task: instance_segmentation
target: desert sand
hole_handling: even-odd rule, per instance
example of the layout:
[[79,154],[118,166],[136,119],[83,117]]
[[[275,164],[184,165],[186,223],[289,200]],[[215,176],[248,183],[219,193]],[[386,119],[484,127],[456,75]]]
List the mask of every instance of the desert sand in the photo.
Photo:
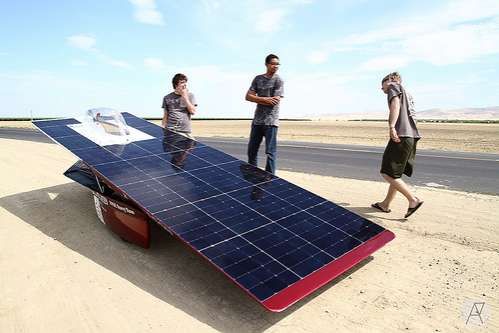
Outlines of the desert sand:
[[[426,332],[499,332],[498,268],[499,264],[499,197],[419,187],[414,190],[426,203],[409,221],[402,219],[407,204],[398,196],[391,214],[376,212],[368,206],[382,197],[387,186],[383,183],[281,172],[280,176],[339,204],[393,231],[397,238],[364,262],[282,313],[267,312],[214,268],[159,227],[152,228],[152,247],[146,250],[124,242],[97,220],[90,191],[61,175],[75,160],[72,154],[57,145],[4,139],[0,141],[0,332],[336,332],[390,332],[403,331]],[[482,313],[483,325],[475,315],[465,324],[474,302],[486,302]]]

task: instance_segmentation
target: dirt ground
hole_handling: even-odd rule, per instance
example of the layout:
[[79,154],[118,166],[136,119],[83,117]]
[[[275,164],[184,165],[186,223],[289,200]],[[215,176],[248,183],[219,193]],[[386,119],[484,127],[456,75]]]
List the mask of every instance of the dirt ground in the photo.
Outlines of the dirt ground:
[[[352,121],[340,120],[334,121],[326,120],[318,121],[281,121],[279,131],[279,140],[284,140],[342,144],[354,144],[372,146],[385,146],[388,138],[387,126],[385,122],[363,121]],[[423,138],[418,144],[418,148],[444,150],[492,153],[499,153],[499,124],[462,124],[440,123],[420,123],[418,127]],[[218,120],[206,121],[200,120],[192,122],[193,134],[200,137],[236,137],[245,138],[249,136],[250,120]],[[32,127],[31,122],[0,121],[0,127]],[[152,121],[158,124],[160,121]]]
[[[96,217],[90,191],[61,175],[76,159],[58,145],[0,139],[0,296],[0,332],[328,332],[499,332],[499,197],[420,187],[415,188],[416,194],[426,202],[410,220],[401,219],[407,204],[398,196],[391,214],[376,212],[368,205],[382,197],[386,189],[384,183],[280,172],[280,176],[339,204],[393,231],[397,237],[367,260],[282,313],[269,313],[202,259],[158,227],[153,228],[152,248],[146,250],[124,242],[108,230]],[[473,303],[485,302],[481,316],[471,316]]]

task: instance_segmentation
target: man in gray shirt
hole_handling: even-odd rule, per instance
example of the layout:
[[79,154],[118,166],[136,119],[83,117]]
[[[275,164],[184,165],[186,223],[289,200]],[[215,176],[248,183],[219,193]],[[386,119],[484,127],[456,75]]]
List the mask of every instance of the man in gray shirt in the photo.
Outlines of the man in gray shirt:
[[184,74],[178,73],[172,78],[172,83],[174,91],[164,97],[162,107],[164,109],[164,113],[161,126],[168,129],[190,137],[191,129],[191,116],[195,114],[197,105],[194,94],[190,93],[187,88],[187,78]]
[[382,83],[382,90],[387,96],[389,111],[389,119],[388,119],[390,139],[385,149],[383,156],[381,170],[381,175],[390,185],[385,198],[382,202],[375,202],[372,207],[388,214],[391,211],[389,207],[395,196],[397,191],[403,194],[407,198],[409,205],[405,218],[413,214],[424,202],[415,196],[410,190],[406,183],[401,178],[403,173],[410,177],[413,173],[417,142],[421,137],[417,129],[413,98],[407,93],[401,84],[401,78],[398,72],[393,72],[383,78]]
[[265,58],[266,74],[257,75],[253,80],[249,89],[246,94],[246,100],[257,104],[253,118],[248,148],[248,164],[257,165],[257,156],[259,148],[263,138],[265,137],[265,152],[267,156],[267,160],[265,170],[275,175],[276,167],[276,145],[277,133],[279,122],[279,110],[280,100],[284,95],[284,84],[282,80],[276,73],[280,65],[278,56],[270,54]]

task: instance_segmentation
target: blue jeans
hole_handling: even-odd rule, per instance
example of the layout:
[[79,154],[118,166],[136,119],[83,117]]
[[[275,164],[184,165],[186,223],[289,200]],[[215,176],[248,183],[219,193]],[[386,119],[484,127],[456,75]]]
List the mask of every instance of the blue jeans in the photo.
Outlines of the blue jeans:
[[278,127],[269,125],[252,125],[251,130],[250,137],[248,145],[248,163],[257,166],[257,156],[260,145],[262,141],[263,137],[265,137],[265,151],[267,158],[265,170],[275,175],[276,165],[276,143]]

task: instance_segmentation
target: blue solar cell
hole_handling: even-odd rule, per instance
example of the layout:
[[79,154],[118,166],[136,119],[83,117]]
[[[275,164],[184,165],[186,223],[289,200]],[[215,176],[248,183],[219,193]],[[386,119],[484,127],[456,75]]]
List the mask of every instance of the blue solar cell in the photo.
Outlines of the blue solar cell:
[[174,169],[178,172],[186,171],[190,171],[211,166],[211,164],[188,153],[184,149],[179,151],[175,151],[170,153],[166,153],[160,154],[157,156],[170,162],[174,167]]
[[327,226],[323,221],[305,212],[299,212],[299,213],[291,215],[278,221],[277,223],[291,231],[297,234],[303,234],[319,227],[323,226]]
[[283,289],[288,286],[287,285],[287,284],[282,281],[277,277],[273,277],[266,281],[264,285],[266,286],[266,288],[270,289],[272,292],[274,294]]
[[179,150],[179,149],[163,140],[159,139],[151,139],[147,140],[137,141],[133,144],[152,153],[153,154],[160,154],[162,153],[175,151]]
[[150,122],[132,115],[132,114],[125,112],[121,114],[124,118],[127,125],[135,128],[140,129],[140,127],[148,127],[155,124],[150,123]]
[[201,147],[199,148],[191,151],[188,153],[192,154],[209,162],[212,164],[217,165],[224,163],[230,162],[236,160],[236,158],[215,149],[208,147]]
[[278,197],[285,200],[302,209],[306,209],[315,205],[326,202],[327,200],[316,195],[306,190],[279,178],[274,180],[265,187],[265,191],[269,192]]
[[121,186],[122,189],[139,204],[153,214],[162,211],[189,203],[171,190],[155,180],[149,180]]
[[132,143],[124,145],[117,145],[119,144],[105,146],[105,149],[111,152],[115,155],[124,160],[132,159],[149,155],[151,155],[151,153],[147,151]]
[[42,129],[49,127],[56,126],[66,125],[75,124],[79,124],[80,122],[75,119],[56,119],[54,120],[47,120],[33,121],[33,124],[39,128]]
[[377,225],[370,223],[366,223],[366,227],[363,229],[353,234],[352,236],[362,241],[366,241],[372,238],[380,233],[385,229]]
[[114,162],[121,160],[120,159],[105,149],[99,146],[95,147],[86,149],[79,149],[72,152],[82,160],[89,165],[94,165],[103,163]]
[[152,178],[162,177],[172,175],[178,173],[178,169],[173,165],[169,162],[163,159],[158,156],[147,156],[134,159],[128,161],[129,164],[133,165],[136,169],[140,170]]
[[[228,233],[228,238],[235,236],[235,234],[226,229],[222,224],[213,219],[206,218],[201,221],[196,222],[205,222],[203,223],[210,222],[207,224],[198,223],[195,225],[190,225],[194,228],[179,233],[181,234],[179,235],[187,241],[192,243],[194,241],[198,239],[204,238],[208,236],[213,234],[224,233]],[[224,239],[221,239],[213,242],[209,245],[216,244]]]
[[184,198],[188,201],[193,202],[217,195],[221,194],[221,192],[208,184],[200,180],[185,172],[174,175],[165,177],[158,178],[157,180],[166,186],[171,189]]
[[204,147],[205,145],[184,135],[179,134],[169,130],[165,130],[165,133],[163,139],[166,142],[176,147],[181,150],[190,150],[194,148]]
[[[303,235],[303,237],[316,246],[324,250],[330,247],[331,245],[336,243],[340,239],[344,238],[346,235],[345,233],[338,229],[333,230],[325,232],[321,234],[313,232],[318,229],[325,229],[327,228],[317,228],[308,233]],[[323,231],[319,230],[317,231]]]
[[151,177],[137,169],[127,162],[123,161],[118,161],[120,162],[116,162],[101,164],[94,166],[95,169],[112,183],[118,186],[137,182],[144,181],[151,179]]
[[243,179],[250,183],[254,184],[258,184],[272,180],[277,178],[277,177],[265,171],[247,163],[237,160],[235,161],[217,165],[217,167],[232,174],[233,175]]
[[312,273],[331,262],[334,258],[327,254],[323,252],[318,252],[313,256],[292,267],[291,266],[292,271],[296,273],[303,278]]
[[245,246],[249,244],[247,241],[240,237],[235,237],[233,238],[209,247],[202,251],[203,254],[210,259],[214,259],[216,257],[234,250]]
[[164,135],[164,129],[154,124],[150,123],[139,126],[139,127],[135,128],[140,131],[156,138],[163,139]]
[[336,258],[338,258],[360,245],[362,242],[353,238],[349,236],[345,236],[344,238],[331,245],[330,247],[324,249],[330,255]]
[[258,299],[263,300],[267,299],[275,293],[272,289],[267,286],[263,284],[260,284],[254,287],[255,288],[250,289],[250,292],[255,295]]
[[[242,248],[237,248],[211,259],[215,263],[224,269],[234,265],[244,260],[248,259],[247,253],[251,253],[250,256],[253,255],[260,254],[268,258],[267,262],[273,261],[269,256],[262,253],[254,246],[249,244],[244,246],[245,252],[241,251]],[[233,276],[238,276],[244,274],[242,273]],[[248,269],[246,272],[250,271]],[[257,265],[260,266],[260,264]]]
[[163,224],[179,234],[190,231],[190,230],[194,229],[200,225],[204,225],[217,222],[216,220],[210,217],[195,206],[191,204],[188,204],[183,206],[178,207],[168,210],[155,213],[154,216],[160,220],[162,224]]
[[75,136],[70,136],[57,138],[57,141],[62,145],[68,149],[73,152],[78,149],[85,149],[90,148],[99,147],[97,144],[90,140],[80,135],[73,135]]
[[74,131],[73,129],[68,127],[64,125],[60,125],[56,126],[48,126],[43,128],[43,132],[49,136],[55,139],[60,137],[69,136],[79,135],[78,132]]
[[277,275],[277,278],[281,281],[287,286],[289,286],[296,282],[300,279],[299,276],[295,274],[288,270],[285,270]]
[[297,235],[289,238],[282,242],[276,244],[272,247],[267,250],[265,250],[275,258],[280,258],[283,256],[287,255],[292,252],[296,249],[307,245],[307,240],[301,237],[301,235]]
[[250,258],[245,257],[240,261],[232,265],[225,267],[224,266],[224,271],[231,276],[237,277],[242,275],[249,271],[251,271],[260,267],[260,265],[255,262]]
[[230,193],[230,196],[235,199],[258,212],[271,220],[276,220],[290,215],[299,211],[300,209],[264,191],[265,185],[272,182],[268,182],[261,185],[251,187],[235,191]]
[[[352,235],[362,230],[367,227],[367,226],[366,222],[361,219],[361,218],[357,216],[355,221],[351,219],[347,220],[345,219],[344,223],[339,227],[339,229],[350,235]],[[344,214],[340,217],[345,218]],[[331,222],[336,222],[336,219]]]
[[193,171],[189,172],[196,177],[208,183],[222,192],[229,192],[234,190],[244,188],[252,185],[248,182],[240,178],[236,177],[229,173],[217,167],[211,167]]
[[271,222],[266,218],[254,211],[225,195],[220,195],[208,199],[196,202],[196,206],[225,225],[228,228],[240,234],[241,234]]

